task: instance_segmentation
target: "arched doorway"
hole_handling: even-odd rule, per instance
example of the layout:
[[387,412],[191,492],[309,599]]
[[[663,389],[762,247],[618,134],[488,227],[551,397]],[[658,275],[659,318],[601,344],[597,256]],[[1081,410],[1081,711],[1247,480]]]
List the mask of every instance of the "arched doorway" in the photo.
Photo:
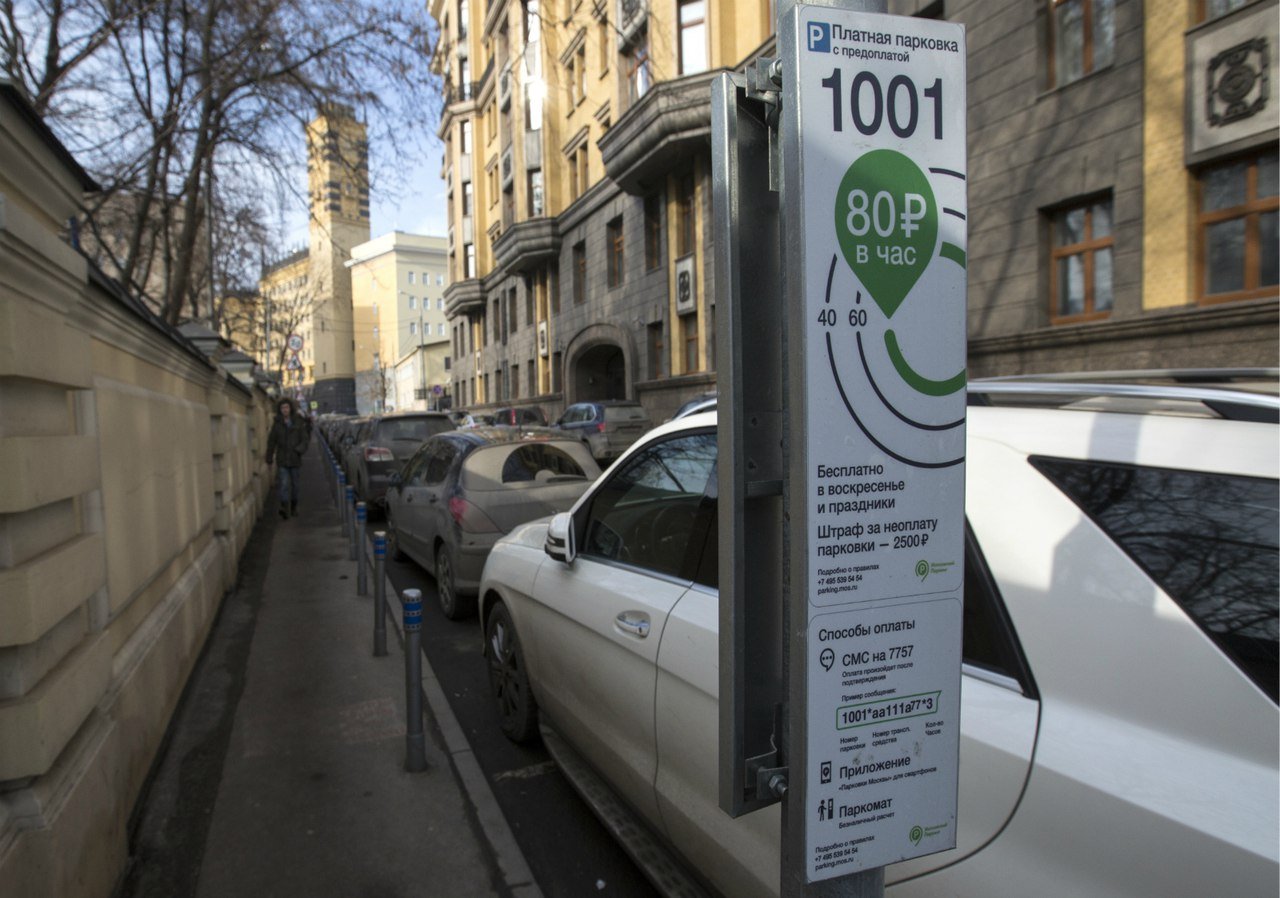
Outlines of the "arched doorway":
[[620,347],[612,343],[601,343],[588,348],[576,358],[572,372],[574,401],[626,399],[625,355]]

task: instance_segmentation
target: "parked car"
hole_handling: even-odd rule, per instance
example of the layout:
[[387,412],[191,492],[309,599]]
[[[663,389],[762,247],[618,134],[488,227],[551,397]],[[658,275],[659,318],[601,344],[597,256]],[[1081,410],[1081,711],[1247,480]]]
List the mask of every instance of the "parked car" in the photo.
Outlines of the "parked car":
[[387,494],[388,551],[396,558],[409,557],[435,575],[442,611],[452,620],[471,612],[486,554],[501,535],[530,520],[568,509],[600,474],[600,469],[582,444],[549,431],[535,432],[492,427],[450,431],[428,439],[408,462]]
[[544,411],[539,406],[520,406],[495,409],[492,415],[492,423],[501,426],[546,426],[548,422]]
[[[1218,387],[1028,381],[971,383],[967,436],[967,521],[957,848],[886,868],[891,896],[1136,896],[1274,895],[1280,868],[1280,716],[1277,712],[1278,479],[1276,375],[1267,373],[1269,397]],[[494,700],[503,731],[516,742],[542,734],[548,748],[583,794],[617,794],[630,816],[725,896],[774,896],[779,890],[780,811],[777,805],[734,819],[718,810],[718,566],[716,530],[716,415],[710,412],[665,424],[629,450],[567,513],[519,528],[494,546],[483,574],[479,609]]]
[[450,414],[457,428],[461,429],[485,426],[491,426],[495,423],[493,415],[484,413],[461,410]]
[[453,430],[454,424],[444,412],[413,412],[372,417],[361,426],[347,454],[349,481],[353,484],[357,498],[372,507],[384,507],[386,492],[392,477],[430,436]]
[[681,405],[669,420],[676,420],[683,417],[708,411],[715,411],[717,407],[718,396],[717,392],[707,392],[699,395]]
[[639,402],[623,400],[603,400],[569,405],[554,426],[558,429],[585,442],[597,460],[607,462],[617,457],[652,426],[647,413]]

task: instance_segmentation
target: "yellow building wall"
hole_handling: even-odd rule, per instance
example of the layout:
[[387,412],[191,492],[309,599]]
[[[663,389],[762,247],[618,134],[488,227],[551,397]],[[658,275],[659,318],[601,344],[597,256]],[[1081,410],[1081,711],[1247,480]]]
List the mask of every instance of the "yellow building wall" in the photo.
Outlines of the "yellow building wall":
[[1142,302],[1144,310],[1187,305],[1193,295],[1195,196],[1195,182],[1184,163],[1185,131],[1185,58],[1184,35],[1193,22],[1194,2],[1177,0],[1162,7],[1161,14],[1144,16],[1144,27],[1143,244]]

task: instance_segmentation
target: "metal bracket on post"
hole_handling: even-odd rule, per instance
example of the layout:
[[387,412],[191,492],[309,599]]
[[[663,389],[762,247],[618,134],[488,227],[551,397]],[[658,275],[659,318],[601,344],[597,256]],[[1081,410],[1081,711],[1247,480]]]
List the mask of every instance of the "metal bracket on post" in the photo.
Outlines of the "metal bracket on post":
[[781,94],[782,78],[782,65],[778,58],[762,57],[753,61],[746,70],[745,98],[763,105],[763,119],[768,128],[769,165],[768,174],[768,189],[775,192],[781,191],[781,147],[779,139],[779,125],[782,106]]
[[[785,779],[786,672],[788,639],[783,558],[784,421],[787,398],[785,375],[785,327],[779,327],[779,298],[783,295],[778,140],[778,93],[773,62],[764,59],[745,74],[723,75],[712,85],[713,206],[716,248],[717,358],[724,360],[719,377],[718,467],[720,622],[720,808],[735,818],[777,802]],[[761,787],[758,771],[770,770]]]

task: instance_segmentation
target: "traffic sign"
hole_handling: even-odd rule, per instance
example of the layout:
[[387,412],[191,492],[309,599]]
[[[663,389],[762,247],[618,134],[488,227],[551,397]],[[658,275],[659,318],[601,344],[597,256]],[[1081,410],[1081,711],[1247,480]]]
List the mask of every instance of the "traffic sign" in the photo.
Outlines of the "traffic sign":
[[287,370],[292,371],[300,371],[302,367],[299,357],[295,352],[288,358],[286,366]]
[[287,346],[289,350],[295,353],[301,351],[304,345],[304,340],[299,334],[292,334],[287,337]]
[[784,204],[797,210],[800,252],[786,262],[803,270],[804,476],[792,484],[805,500],[804,543],[807,552],[805,765],[804,850],[810,883],[955,847],[964,538],[966,225],[965,34],[960,24],[799,5],[787,17],[795,60],[783,59],[783,72],[795,74],[782,108],[794,108],[800,192]]

